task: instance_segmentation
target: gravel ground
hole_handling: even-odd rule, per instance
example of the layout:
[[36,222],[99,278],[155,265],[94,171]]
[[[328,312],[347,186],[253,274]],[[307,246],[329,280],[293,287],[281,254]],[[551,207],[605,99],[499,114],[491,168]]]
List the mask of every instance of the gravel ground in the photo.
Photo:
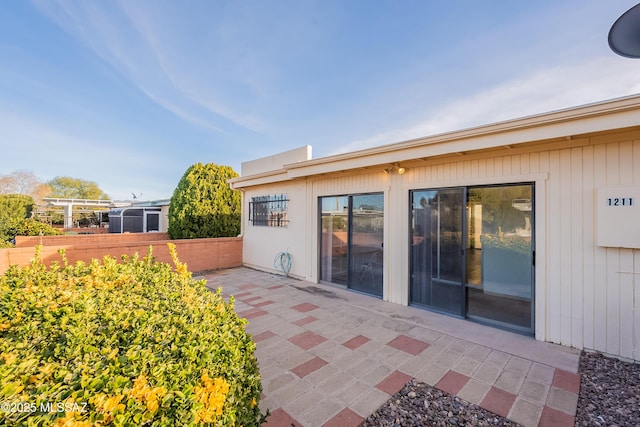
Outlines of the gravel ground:
[[363,422],[362,427],[415,427],[434,426],[438,427],[445,426],[481,427],[488,426],[518,426],[518,424],[490,412],[476,405],[472,404],[414,379],[405,385],[403,389],[397,393]]
[[[575,427],[592,426],[621,427],[625,426],[640,427],[640,364],[624,362],[614,358],[608,358],[599,353],[582,352],[580,363],[581,385],[575,423]],[[402,427],[445,426],[450,427],[519,426],[513,422],[428,385],[413,379],[363,422],[362,427]]]
[[579,371],[581,375],[581,384],[575,426],[605,426],[609,427],[618,426],[640,426],[640,364],[624,362],[614,358],[606,357],[599,353],[591,353],[583,352],[581,356]]

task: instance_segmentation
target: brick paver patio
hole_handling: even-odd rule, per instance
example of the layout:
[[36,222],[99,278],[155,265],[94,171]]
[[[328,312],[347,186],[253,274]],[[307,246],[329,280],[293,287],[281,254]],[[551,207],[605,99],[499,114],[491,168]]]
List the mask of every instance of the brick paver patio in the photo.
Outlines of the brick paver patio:
[[206,276],[209,288],[223,287],[224,297],[235,296],[237,314],[250,320],[246,330],[253,335],[262,378],[263,394],[260,407],[271,412],[267,426],[357,426],[413,377],[526,426],[573,426],[580,382],[578,372],[579,354],[577,350],[538,341],[530,338],[415,308],[403,306],[345,290],[242,268],[219,271]]

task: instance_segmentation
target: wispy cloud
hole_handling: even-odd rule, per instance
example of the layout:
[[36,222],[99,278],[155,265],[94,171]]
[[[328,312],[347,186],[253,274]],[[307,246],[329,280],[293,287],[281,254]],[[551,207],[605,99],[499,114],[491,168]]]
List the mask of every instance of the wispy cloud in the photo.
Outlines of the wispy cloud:
[[340,148],[334,153],[342,153],[471,127],[572,107],[603,100],[640,93],[640,77],[636,62],[619,58],[612,55],[579,64],[546,68],[482,91],[466,96],[460,96],[454,101],[425,112],[425,119],[401,128],[394,128],[354,142]]
[[[158,14],[162,7],[151,9],[138,7],[136,3],[123,2],[78,2],[39,0],[36,3],[41,11],[64,30],[86,45],[98,56],[132,82],[154,102],[181,118],[211,131],[224,132],[230,126],[237,126],[254,131],[264,125],[260,119],[239,113],[234,107],[215,97],[215,84],[213,77],[210,81],[194,80],[198,73],[184,73],[183,70],[196,70],[210,65],[203,57],[179,53],[180,45],[168,41],[173,33],[166,25],[170,19]],[[188,32],[188,28],[181,27],[176,30]],[[198,43],[196,38],[184,43]],[[183,45],[184,50],[190,48]]]

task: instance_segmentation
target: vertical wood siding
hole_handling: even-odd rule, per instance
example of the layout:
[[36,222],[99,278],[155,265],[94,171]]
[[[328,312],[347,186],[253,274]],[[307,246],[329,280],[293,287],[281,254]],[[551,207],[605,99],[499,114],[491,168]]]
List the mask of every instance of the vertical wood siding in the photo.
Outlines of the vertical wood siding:
[[348,195],[358,193],[379,192],[384,191],[389,184],[388,176],[383,172],[381,166],[380,172],[359,174],[333,178],[318,179],[314,180],[312,189],[314,196],[333,196]]
[[536,279],[536,292],[544,294],[544,299],[536,302],[544,305],[544,330],[537,334],[548,341],[578,348],[592,349],[640,361],[640,250],[596,247],[596,188],[608,186],[640,186],[640,133],[596,137],[584,141],[584,145],[570,148],[497,156],[430,165],[411,169],[404,187],[410,189],[427,188],[431,185],[444,186],[450,181],[452,185],[473,185],[478,182],[490,183],[492,178],[501,184],[511,176],[516,183],[519,176],[546,173],[544,211],[536,210],[536,226],[540,227],[542,214],[545,226],[543,247],[537,246],[537,257],[544,257],[546,268]]

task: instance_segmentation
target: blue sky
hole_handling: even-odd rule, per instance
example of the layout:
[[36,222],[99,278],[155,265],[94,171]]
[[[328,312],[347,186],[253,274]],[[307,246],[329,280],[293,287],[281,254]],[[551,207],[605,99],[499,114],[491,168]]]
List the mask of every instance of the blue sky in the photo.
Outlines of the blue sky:
[[640,92],[640,61],[617,56],[608,48],[607,34],[614,21],[637,1],[388,0],[247,1],[87,0],[0,1],[0,175],[25,169],[45,181],[60,175],[95,181],[112,199],[130,199],[132,191],[144,199],[170,198],[182,174],[195,162],[229,165],[239,172],[241,162],[312,144],[315,158],[623,96]]

